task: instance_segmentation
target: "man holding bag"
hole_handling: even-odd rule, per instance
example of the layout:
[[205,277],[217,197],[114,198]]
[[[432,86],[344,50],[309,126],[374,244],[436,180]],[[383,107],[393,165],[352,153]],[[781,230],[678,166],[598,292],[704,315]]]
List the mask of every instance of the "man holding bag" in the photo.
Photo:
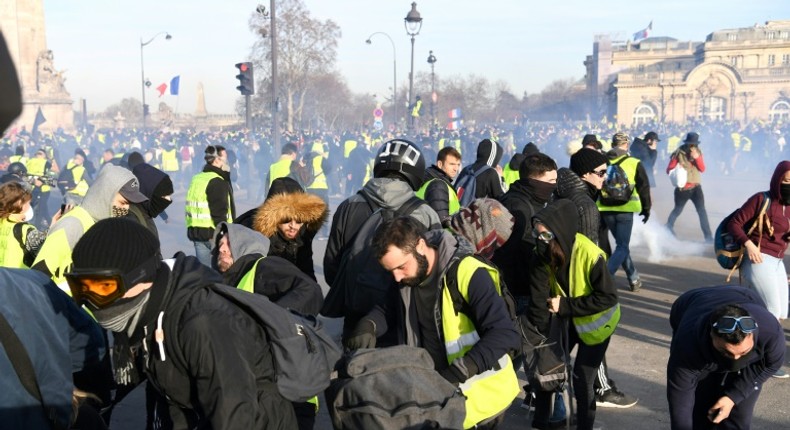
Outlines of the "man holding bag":
[[689,132],[681,145],[672,155],[666,170],[668,175],[679,164],[687,173],[686,183],[681,187],[679,183],[674,190],[674,207],[670,214],[666,226],[674,236],[674,226],[675,222],[682,212],[687,202],[691,200],[698,214],[705,242],[712,242],[712,235],[705,207],[704,196],[701,186],[701,175],[705,170],[703,155],[699,148],[699,134],[695,132]]

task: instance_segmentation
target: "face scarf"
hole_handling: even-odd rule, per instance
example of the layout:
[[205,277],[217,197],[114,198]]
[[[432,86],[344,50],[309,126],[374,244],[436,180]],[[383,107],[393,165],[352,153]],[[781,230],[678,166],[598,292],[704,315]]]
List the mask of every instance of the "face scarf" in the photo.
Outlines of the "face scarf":
[[780,184],[780,191],[781,203],[784,205],[790,205],[790,184]]
[[736,360],[730,358],[723,355],[717,351],[715,351],[717,358],[718,369],[721,371],[732,372],[736,372],[748,366],[750,363],[754,362],[758,352],[753,348],[748,354]]
[[556,188],[556,184],[540,181],[532,178],[528,178],[528,183],[534,191],[534,196],[539,203],[544,204],[549,201],[552,194]]
[[551,261],[551,251],[550,244],[543,241],[539,239],[536,239],[535,250],[536,255],[540,258],[543,263],[549,264]]
[[129,208],[124,208],[116,206],[112,206],[111,210],[112,214],[113,215],[110,216],[119,218],[127,216],[129,213]]
[[91,310],[100,326],[113,332],[125,332],[130,338],[134,331],[141,314],[150,296],[150,288],[137,296],[126,299],[120,299],[108,307],[101,309],[94,309],[91,305]]

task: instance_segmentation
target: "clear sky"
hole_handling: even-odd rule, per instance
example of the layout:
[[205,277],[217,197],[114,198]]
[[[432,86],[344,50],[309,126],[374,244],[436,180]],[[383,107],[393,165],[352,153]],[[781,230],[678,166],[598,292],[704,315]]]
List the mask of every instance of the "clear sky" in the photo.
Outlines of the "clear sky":
[[[581,79],[585,73],[583,62],[591,53],[594,35],[604,33],[623,40],[653,22],[652,36],[668,36],[684,41],[703,41],[711,31],[762,24],[768,20],[790,19],[790,0],[657,0],[649,2],[630,0],[604,0],[596,2],[577,0],[534,1],[522,0],[422,0],[416,5],[423,18],[423,27],[415,42],[415,73],[431,70],[426,60],[431,49],[436,57],[435,71],[439,77],[475,74],[507,82],[515,94],[538,92],[555,79]],[[100,111],[126,97],[141,97],[140,43],[165,30],[174,37],[167,42],[162,35],[144,48],[146,75],[154,84],[145,96],[153,106],[162,100],[186,114],[195,110],[197,82],[203,82],[207,109],[211,113],[231,113],[238,98],[235,63],[246,60],[256,36],[248,28],[248,20],[258,2],[235,0],[44,0],[48,47],[54,51],[56,69],[65,70],[66,86],[74,99],[86,98],[89,111]],[[387,32],[395,43],[398,86],[407,85],[410,60],[410,40],[405,31],[403,19],[410,9],[411,0],[304,0],[314,18],[335,20],[343,32],[338,48],[337,67],[355,93],[388,94],[392,83],[393,49],[387,37],[375,36],[372,45],[364,44],[371,32]],[[158,100],[155,87],[176,75],[181,75],[180,97],[166,95]],[[269,9],[269,0],[260,2]]]

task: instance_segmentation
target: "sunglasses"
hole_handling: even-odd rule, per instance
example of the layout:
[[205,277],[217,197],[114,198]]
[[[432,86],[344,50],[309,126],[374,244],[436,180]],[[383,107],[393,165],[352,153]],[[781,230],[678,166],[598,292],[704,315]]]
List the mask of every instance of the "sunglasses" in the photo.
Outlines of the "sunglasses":
[[72,297],[78,305],[88,303],[98,309],[107,307],[125,295],[128,290],[137,284],[143,279],[150,278],[151,274],[155,272],[161,259],[160,255],[155,255],[127,274],[122,273],[116,269],[78,269],[64,274],[70,289]]
[[540,240],[546,243],[548,243],[555,238],[555,236],[552,232],[548,231],[544,231],[540,232],[536,229],[533,229],[532,233],[532,237]]
[[746,334],[754,332],[758,327],[757,323],[752,317],[748,316],[735,317],[729,316],[722,316],[712,325],[720,334],[727,334],[732,333],[737,329],[739,329]]
[[590,172],[590,173],[602,178],[607,175],[607,170],[605,169],[601,170],[595,171]]

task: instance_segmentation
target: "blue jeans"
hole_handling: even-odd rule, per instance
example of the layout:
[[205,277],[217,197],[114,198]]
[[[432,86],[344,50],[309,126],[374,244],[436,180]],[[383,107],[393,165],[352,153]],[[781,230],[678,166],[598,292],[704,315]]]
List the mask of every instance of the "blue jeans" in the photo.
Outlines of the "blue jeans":
[[195,249],[195,256],[202,264],[206,266],[211,267],[211,258],[212,260],[211,251],[211,243],[208,241],[193,241]]
[[764,301],[769,312],[778,318],[788,318],[788,291],[787,272],[783,260],[766,254],[762,253],[763,262],[759,264],[752,263],[747,254],[745,255],[741,266],[742,285],[757,291],[757,292]]
[[615,249],[609,259],[607,265],[608,270],[613,276],[619,267],[623,267],[630,285],[639,280],[639,274],[635,268],[631,258],[629,245],[633,226],[634,213],[630,212],[601,212],[601,217],[614,237],[616,245]]

